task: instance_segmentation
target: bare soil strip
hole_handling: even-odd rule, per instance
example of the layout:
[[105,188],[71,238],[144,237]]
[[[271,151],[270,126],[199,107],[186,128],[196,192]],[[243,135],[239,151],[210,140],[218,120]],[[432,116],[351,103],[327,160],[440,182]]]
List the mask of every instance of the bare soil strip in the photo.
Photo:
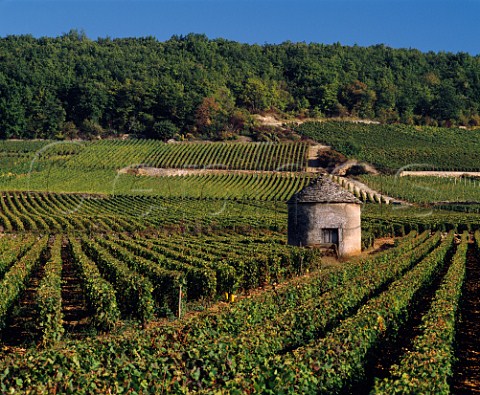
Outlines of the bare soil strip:
[[89,314],[86,301],[83,290],[81,286],[81,281],[76,271],[66,244],[63,244],[61,254],[63,263],[62,276],[62,303],[64,327],[67,334],[71,337],[81,337],[83,332],[88,328],[89,320]]
[[37,342],[40,338],[39,317],[38,309],[36,300],[37,290],[44,273],[44,266],[46,259],[43,255],[40,263],[34,269],[31,277],[25,290],[20,299],[14,306],[7,322],[7,326],[2,334],[2,341],[4,345],[13,347],[24,346]]
[[328,146],[320,144],[315,144],[317,145],[310,145],[308,149],[307,156],[307,166],[306,171],[315,173],[316,172],[325,172],[325,169],[320,166],[320,163],[318,157],[320,151],[330,150],[331,148]]
[[458,177],[467,176],[480,177],[480,172],[462,171],[402,171],[397,175],[401,176],[424,176],[445,177]]
[[445,258],[445,263],[435,278],[414,300],[408,314],[407,320],[400,328],[396,336],[389,337],[389,331],[387,331],[386,337],[380,346],[373,352],[369,358],[370,362],[365,371],[366,380],[358,383],[353,387],[351,392],[357,395],[370,394],[374,383],[375,378],[383,379],[389,377],[389,371],[392,365],[398,364],[403,355],[411,349],[415,338],[421,334],[420,326],[422,322],[422,317],[426,314],[430,307],[436,292],[440,285],[448,269],[454,251],[450,251]]
[[379,171],[372,165],[366,162],[351,159],[346,162],[339,164],[332,170],[332,174],[341,176],[345,176],[352,167],[358,166],[363,168],[365,172],[369,174],[378,175]]
[[[156,177],[173,177],[178,176],[201,175],[209,175],[216,174],[214,175],[243,174],[274,174],[288,176],[294,176],[299,174],[299,172],[279,171],[249,170],[229,170],[225,169],[193,168],[164,168],[146,167],[132,168],[128,167],[118,170],[118,173],[123,174],[129,174]],[[302,173],[315,173],[310,171]]]
[[456,341],[457,345],[456,350],[457,363],[454,367],[452,381],[452,394],[462,395],[471,394],[480,394],[480,340],[478,332],[480,328],[480,258],[474,244],[471,243],[467,252],[467,270],[466,281],[463,288],[459,320],[457,324],[457,328]]

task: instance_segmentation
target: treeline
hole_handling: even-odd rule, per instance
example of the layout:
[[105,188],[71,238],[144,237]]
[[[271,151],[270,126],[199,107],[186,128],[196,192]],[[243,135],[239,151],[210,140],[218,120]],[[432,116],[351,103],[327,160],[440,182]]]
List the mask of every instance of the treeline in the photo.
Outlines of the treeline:
[[249,134],[269,132],[255,123],[252,114],[272,111],[289,115],[312,117],[352,116],[378,120],[382,122],[449,126],[453,124],[475,126],[480,124],[480,58],[463,53],[425,53],[412,49],[394,49],[381,45],[366,48],[288,42],[277,45],[251,45],[220,39],[210,40],[203,35],[174,36],[163,43],[151,37],[143,38],[89,40],[82,32],[72,31],[57,38],[35,38],[31,36],[10,36],[0,39],[0,138],[51,138],[92,137],[129,133],[141,137],[167,139],[177,135],[192,134],[211,139],[225,139],[239,133]]

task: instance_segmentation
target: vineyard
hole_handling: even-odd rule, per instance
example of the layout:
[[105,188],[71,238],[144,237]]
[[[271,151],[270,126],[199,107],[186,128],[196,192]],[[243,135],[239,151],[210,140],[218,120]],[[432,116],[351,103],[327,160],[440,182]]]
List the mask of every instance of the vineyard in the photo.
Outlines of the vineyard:
[[473,177],[423,177],[407,176],[403,177],[395,176],[373,176],[365,175],[360,177],[364,183],[385,194],[409,201],[413,203],[427,204],[436,202],[455,203],[461,202],[480,203],[480,180]]
[[62,262],[74,265],[73,273],[84,295],[93,327],[102,330],[112,329],[119,318],[135,318],[145,323],[157,316],[173,315],[177,313],[177,307],[180,291],[185,300],[213,299],[225,294],[249,290],[272,282],[278,282],[316,268],[318,261],[315,252],[283,245],[281,234],[254,237],[228,234],[211,236],[187,237],[181,235],[165,238],[133,237],[123,234],[115,236],[85,236],[75,237],[58,234],[49,238],[45,236],[29,237],[5,236],[2,240],[3,301],[0,322],[8,337],[13,327],[17,335],[26,324],[20,320],[22,314],[13,314],[13,320],[8,312],[16,301],[21,301],[20,294],[33,283],[38,285],[37,294],[39,335],[43,344],[58,341],[63,332],[62,281]]
[[[280,201],[205,199],[185,197],[179,198],[164,198],[152,196],[133,196],[127,195],[107,196],[101,195],[9,192],[0,195],[0,229],[6,232],[29,232],[37,234],[66,232],[71,233],[154,232],[196,233],[215,233],[223,230],[241,232],[272,230],[282,232],[287,230],[287,212],[285,204]],[[369,231],[373,237],[381,237],[387,234],[404,235],[413,230],[422,231],[428,229],[447,231],[456,229],[463,230],[475,230],[479,228],[480,218],[477,214],[399,206],[366,204],[362,214],[365,237]]]
[[[284,201],[308,183],[314,175],[305,172],[307,161],[306,157],[307,145],[302,143],[249,143],[199,143],[167,144],[151,140],[115,141],[90,142],[2,142],[4,150],[0,154],[0,188],[11,191],[39,191],[119,195],[147,195],[174,198],[180,197],[273,200]],[[183,169],[185,176],[165,176],[151,177],[138,175],[135,170],[145,167],[159,169]],[[189,175],[188,170],[197,172]]]
[[84,141],[0,141],[0,159],[8,167],[13,165],[12,169],[31,169],[38,171],[50,166],[59,166],[71,168],[96,169],[117,169],[142,165],[159,168],[181,168],[274,171],[302,171],[307,166],[306,157],[307,144],[299,143],[165,143],[154,140],[107,140],[90,142]]
[[7,192],[0,195],[0,225],[2,230],[9,232],[32,232],[36,233],[51,232],[119,232],[126,231],[130,232],[155,230],[163,228],[181,231],[199,229],[203,231],[226,228],[231,229],[276,229],[281,230],[286,228],[286,206],[281,202],[266,202],[249,200],[199,199],[184,197],[179,199],[150,196],[136,196],[122,195],[112,196],[76,194],[29,193]]
[[302,135],[331,146],[348,157],[352,157],[372,164],[385,171],[396,172],[401,169],[410,170],[443,170],[478,171],[480,166],[480,142],[478,130],[473,130],[427,127],[418,127],[403,125],[373,125],[357,124],[349,122],[340,123],[334,122],[308,122],[297,127],[297,132]]
[[[477,282],[480,277],[480,215],[474,210],[446,210],[432,202],[476,200],[478,179],[438,179],[364,175],[357,179],[379,192],[366,191],[345,177],[330,177],[362,200],[362,255],[340,262],[322,251],[286,245],[287,209],[285,202],[319,175],[307,172],[309,146],[305,143],[166,143],[144,140],[82,142],[12,141],[0,142],[0,343],[0,392],[7,394],[159,394],[163,393],[294,394],[330,394],[465,393],[470,383],[480,384],[475,328],[479,319]],[[408,200],[410,204],[398,204],[387,196]]]
[[[435,389],[432,393],[448,393],[455,364],[455,337],[456,319],[468,259],[478,259],[478,231],[473,244],[466,232],[458,241],[451,232],[447,235],[412,232],[399,241],[396,248],[339,266],[325,266],[313,255],[305,255],[282,244],[280,236],[249,238],[236,235],[191,237],[187,240],[134,237],[125,234],[106,236],[67,236],[24,238],[8,237],[2,238],[2,251],[15,251],[2,283],[2,330],[4,341],[10,342],[26,323],[6,312],[21,292],[22,279],[30,273],[36,273],[26,286],[38,284],[35,298],[40,308],[29,325],[37,330],[36,337],[44,346],[44,350],[29,350],[19,355],[5,354],[2,363],[2,392],[118,393],[133,391],[140,393],[226,392],[231,393],[343,393],[349,389],[364,393],[395,393],[399,390]],[[103,338],[90,338],[88,342],[68,340],[61,349],[48,347],[65,336],[61,322],[66,313],[62,305],[64,295],[59,268],[62,261],[73,265],[86,301],[89,322],[99,329],[113,328],[118,320],[130,316],[142,322],[163,314],[174,314],[180,291],[198,300],[269,284],[263,291],[213,310],[207,308],[180,321],[123,332]],[[309,271],[313,274],[291,281],[292,286],[276,288],[273,284]]]

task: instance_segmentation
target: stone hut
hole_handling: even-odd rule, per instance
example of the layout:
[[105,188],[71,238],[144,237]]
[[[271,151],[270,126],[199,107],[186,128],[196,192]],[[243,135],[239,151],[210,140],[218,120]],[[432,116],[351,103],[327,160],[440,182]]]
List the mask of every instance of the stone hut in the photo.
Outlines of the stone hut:
[[327,177],[321,177],[294,195],[288,202],[288,244],[298,246],[321,246],[336,245],[339,256],[351,256],[361,252],[361,201]]

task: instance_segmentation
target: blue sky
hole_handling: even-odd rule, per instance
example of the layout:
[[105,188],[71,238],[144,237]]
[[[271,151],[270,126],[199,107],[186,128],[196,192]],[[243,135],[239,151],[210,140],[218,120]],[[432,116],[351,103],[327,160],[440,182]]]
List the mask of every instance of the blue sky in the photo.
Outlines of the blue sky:
[[211,38],[221,37],[246,43],[279,43],[287,40],[326,43],[339,42],[346,45],[357,44],[363,46],[382,44],[397,48],[415,48],[425,51],[469,52],[474,55],[480,54],[480,0],[289,0],[95,0],[0,0],[0,36],[15,34],[31,34],[35,36],[58,36],[72,29],[82,30],[92,39],[99,37],[129,37],[154,36],[163,41],[175,34],[204,33]]

